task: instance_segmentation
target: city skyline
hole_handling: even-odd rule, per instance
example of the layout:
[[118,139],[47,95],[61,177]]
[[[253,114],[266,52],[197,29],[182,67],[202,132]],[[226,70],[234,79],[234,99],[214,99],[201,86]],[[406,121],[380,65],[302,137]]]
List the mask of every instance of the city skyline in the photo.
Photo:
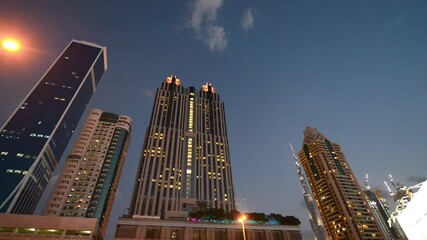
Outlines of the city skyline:
[[65,48],[16,109],[0,129],[0,158],[2,162],[0,166],[0,181],[9,183],[0,188],[0,213],[32,214],[36,207],[40,198],[63,154],[92,95],[95,91],[102,76],[107,69],[107,61],[106,48],[96,44],[88,42],[72,40]]
[[378,190],[374,192],[370,190],[369,185],[363,190],[376,220],[382,230],[384,234],[384,238],[388,240],[401,239],[406,237],[398,222],[392,223],[390,227],[388,220],[390,219],[392,212],[390,206],[387,201],[383,198],[381,194]]
[[[287,144],[303,142],[301,132],[307,125],[316,126],[340,144],[359,182],[363,181],[364,172],[371,172],[370,180],[373,189],[382,187],[389,173],[408,185],[425,176],[426,164],[423,157],[424,137],[427,133],[425,123],[427,119],[425,95],[427,87],[425,64],[427,60],[427,37],[425,33],[427,2],[371,1],[345,3],[340,1],[318,2],[251,2],[226,0],[212,8],[196,7],[195,2],[175,3],[160,1],[151,3],[123,4],[111,2],[67,3],[10,1],[2,3],[0,9],[0,38],[14,36],[22,41],[22,52],[15,55],[0,53],[0,123],[5,122],[26,95],[71,39],[82,39],[108,46],[109,68],[88,107],[132,116],[134,134],[129,148],[128,155],[113,212],[117,216],[123,214],[129,206],[135,172],[138,165],[145,130],[148,125],[155,90],[160,79],[169,74],[176,74],[185,80],[187,86],[198,86],[204,82],[212,82],[227,105],[228,132],[233,162],[233,179],[239,206],[243,211],[276,212],[301,218],[303,231],[310,231],[300,186]],[[206,29],[222,29],[227,43],[209,45]],[[217,16],[214,22],[207,20],[208,12]]]

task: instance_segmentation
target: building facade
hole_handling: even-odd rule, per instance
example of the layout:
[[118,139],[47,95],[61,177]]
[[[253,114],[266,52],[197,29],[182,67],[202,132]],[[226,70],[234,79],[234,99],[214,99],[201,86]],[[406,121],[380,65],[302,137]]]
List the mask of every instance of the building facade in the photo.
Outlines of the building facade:
[[228,212],[235,208],[231,167],[224,106],[211,83],[203,85],[201,90],[197,91],[194,87],[184,88],[177,76],[169,76],[162,84],[156,93],[150,124],[147,130],[141,156],[130,209],[130,215],[151,216],[169,216],[190,211],[196,205],[196,201],[204,201],[211,208],[221,208]]
[[60,55],[7,121],[0,129],[0,182],[4,183],[0,190],[0,213],[6,213],[29,214],[33,212],[40,198],[78,123],[107,66],[106,48],[92,43],[73,40]]
[[372,214],[362,190],[353,174],[341,148],[338,144],[332,142],[314,128],[307,127],[304,132],[304,141],[301,150],[298,155],[307,177],[329,239],[385,239]]
[[44,215],[50,215],[85,218],[97,218],[103,234],[108,226],[108,222],[126,155],[130,139],[132,120],[127,116],[104,112],[97,109],[92,109],[71,152],[67,158],[65,165],[57,180],[56,185],[44,210]]
[[[131,218],[121,218],[118,222],[115,237],[116,240],[138,239],[151,240],[240,240],[244,239],[241,223],[229,224],[180,221]],[[245,239],[254,240],[302,240],[299,226],[283,225],[259,225],[245,224]]]
[[325,230],[320,216],[318,212],[317,206],[313,199],[312,195],[309,189],[306,177],[302,171],[299,161],[294,151],[292,144],[290,142],[290,147],[292,152],[293,158],[295,164],[302,189],[304,199],[309,215],[309,219],[310,225],[312,229],[314,237],[314,240],[326,240],[327,238]]
[[391,213],[390,208],[386,200],[382,196],[379,190],[375,191],[376,192],[369,190],[371,189],[367,189],[363,191],[367,197],[368,203],[377,222],[384,235],[385,239],[390,240],[407,239],[401,228],[397,222],[389,225],[388,221],[390,217]]
[[96,219],[83,219],[52,216],[29,215],[17,214],[0,214],[0,240],[26,240],[30,239],[32,240],[37,239],[41,240],[52,239],[69,239],[92,240],[103,240],[104,238],[100,231]]

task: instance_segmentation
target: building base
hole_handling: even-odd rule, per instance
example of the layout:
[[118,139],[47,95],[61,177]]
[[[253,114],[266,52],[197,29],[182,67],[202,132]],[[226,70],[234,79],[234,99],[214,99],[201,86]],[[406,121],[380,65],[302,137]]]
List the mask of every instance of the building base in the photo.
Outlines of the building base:
[[8,240],[12,239],[16,240],[39,239],[75,239],[102,240],[104,239],[98,227],[97,219],[93,218],[85,218],[65,217],[51,216],[29,215],[7,214],[0,214],[0,240]]
[[[149,218],[120,218],[117,224],[115,236],[115,240],[141,239],[176,240],[243,240],[242,225],[239,223],[233,224],[206,222],[192,222],[184,220],[164,220]],[[299,226],[281,225],[259,225],[245,224],[246,239],[275,240],[302,240]]]

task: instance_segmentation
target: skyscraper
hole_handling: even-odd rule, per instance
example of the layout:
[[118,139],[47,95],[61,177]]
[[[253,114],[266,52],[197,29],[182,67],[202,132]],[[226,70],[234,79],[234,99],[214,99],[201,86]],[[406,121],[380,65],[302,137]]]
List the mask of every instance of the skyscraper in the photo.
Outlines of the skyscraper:
[[339,145],[332,142],[314,128],[307,127],[304,132],[304,141],[302,146],[302,150],[298,154],[307,177],[325,227],[329,239],[384,239],[383,235],[374,219],[365,197],[361,188],[357,182]]
[[177,76],[169,76],[157,91],[154,103],[150,124],[147,130],[143,147],[132,199],[130,211],[130,215],[163,216],[169,216],[187,211],[196,205],[196,201],[205,202],[210,208],[221,208],[228,212],[235,208],[229,149],[225,116],[224,104],[220,99],[213,86],[207,83],[198,92],[194,87],[184,88]]
[[92,218],[97,218],[101,231],[105,233],[119,181],[122,168],[123,167],[130,138],[131,124],[131,119],[127,116],[104,112],[94,108],[89,114],[85,124],[80,133],[79,137],[67,159],[64,167],[56,183],[56,185],[45,208],[44,214],[49,215]]
[[0,129],[0,181],[2,185],[0,192],[0,213],[8,213],[29,214],[33,212],[43,191],[64,151],[90,99],[107,67],[107,61],[106,48],[89,42],[73,40],[60,55],[7,121]]
[[309,214],[309,220],[314,236],[314,240],[323,240],[327,239],[325,229],[324,227],[316,205],[310,192],[306,178],[301,169],[299,161],[294,151],[293,146],[289,142],[292,153],[301,185],[302,187],[304,200]]
[[389,240],[400,239],[405,239],[405,235],[397,222],[389,225],[388,221],[391,215],[390,207],[387,202],[382,196],[379,190],[374,192],[369,189],[365,189],[364,192],[367,198],[368,203],[377,222],[384,235],[385,239]]

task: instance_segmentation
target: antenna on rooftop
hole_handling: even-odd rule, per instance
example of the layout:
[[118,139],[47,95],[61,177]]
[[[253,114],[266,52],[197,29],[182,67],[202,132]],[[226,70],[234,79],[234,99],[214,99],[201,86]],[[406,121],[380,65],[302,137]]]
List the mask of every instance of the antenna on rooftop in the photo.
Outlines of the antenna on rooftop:
[[390,173],[389,175],[389,180],[394,188],[396,189],[394,190],[399,190],[398,186],[394,183],[393,177]]
[[394,194],[389,186],[385,180],[384,183],[385,184],[387,189],[388,189],[390,195],[393,196]]
[[366,172],[365,177],[365,182],[364,183],[366,190],[370,190],[370,185],[369,187],[368,179],[369,177],[368,172]]

